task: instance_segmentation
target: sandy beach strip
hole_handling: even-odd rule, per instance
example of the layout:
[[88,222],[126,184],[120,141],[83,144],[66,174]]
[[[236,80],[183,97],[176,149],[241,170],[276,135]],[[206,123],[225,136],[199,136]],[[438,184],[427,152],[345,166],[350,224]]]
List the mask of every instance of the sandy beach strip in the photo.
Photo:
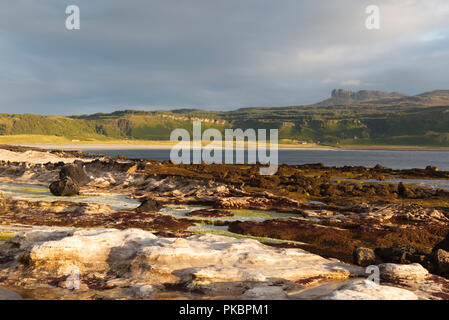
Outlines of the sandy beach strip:
[[[170,150],[178,143],[176,142],[167,141],[163,143],[131,143],[127,144],[117,143],[70,143],[66,144],[60,143],[6,143],[15,146],[32,147],[50,150],[81,150],[85,151],[94,150]],[[283,150],[306,150],[313,151],[322,150],[333,151],[366,150],[379,151],[383,150],[400,151],[440,151],[445,152],[449,151],[449,147],[434,147],[412,146],[397,146],[381,145],[377,146],[373,145],[369,146],[365,146],[361,145],[333,147],[329,146],[305,145],[278,144],[278,149]],[[203,150],[207,145],[217,148],[221,147],[218,143],[214,144],[214,143],[209,144],[203,142],[202,146]]]
[[[118,150],[168,150],[174,147],[177,143],[169,144],[61,144],[31,143],[27,144],[19,143],[9,144],[11,145],[27,147],[32,147],[50,150]],[[279,145],[278,148],[284,150],[338,150],[338,148],[329,147],[325,146],[321,147],[315,147],[287,145]],[[220,146],[215,145],[214,148],[220,148]],[[204,148],[205,144],[201,147]],[[269,147],[267,145],[267,150]]]

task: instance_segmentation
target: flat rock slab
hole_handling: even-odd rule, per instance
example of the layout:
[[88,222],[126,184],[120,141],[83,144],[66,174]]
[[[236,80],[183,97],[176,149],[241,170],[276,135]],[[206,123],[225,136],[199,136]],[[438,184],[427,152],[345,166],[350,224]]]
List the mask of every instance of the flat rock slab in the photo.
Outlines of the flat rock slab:
[[[203,298],[221,297],[255,299],[411,299],[431,297],[426,292],[442,292],[447,286],[438,279],[434,280],[418,265],[401,266],[390,264],[380,266],[380,276],[387,275],[399,283],[402,278],[408,281],[403,284],[383,283],[373,290],[366,278],[365,269],[322,257],[299,249],[274,248],[251,239],[239,239],[208,234],[195,235],[185,238],[158,238],[153,233],[139,229],[98,229],[88,230],[69,228],[48,228],[23,232],[0,244],[0,250],[6,263],[0,273],[1,279],[13,279],[11,284],[20,287],[22,281],[25,288],[30,283],[55,291],[55,298],[79,298],[88,299],[94,296],[115,299],[148,299],[156,297],[167,290],[167,284],[180,288],[188,294],[200,291]],[[74,290],[67,290],[74,279],[80,279]]]
[[411,291],[401,288],[378,284],[377,286],[374,282],[367,280],[357,280],[346,283],[324,299],[335,300],[418,300],[418,296]]
[[[299,249],[282,249],[266,246],[255,240],[247,239],[238,239],[208,234],[195,235],[187,238],[157,238],[153,233],[137,229],[116,230],[109,229],[73,231],[68,233],[51,231],[20,235],[25,239],[33,239],[28,252],[29,263],[58,272],[74,264],[86,272],[103,272],[114,271],[124,264],[137,265],[132,271],[140,276],[145,275],[146,269],[141,269],[138,265],[151,266],[152,270],[169,273],[175,273],[182,278],[193,278],[197,281],[265,281],[270,278],[279,278],[293,281],[315,277],[342,279],[361,272],[361,268],[326,259]],[[46,240],[60,236],[62,238],[51,241]],[[16,241],[22,242],[19,237]]]
[[21,300],[22,298],[20,295],[13,291],[2,288],[0,288],[0,300]]

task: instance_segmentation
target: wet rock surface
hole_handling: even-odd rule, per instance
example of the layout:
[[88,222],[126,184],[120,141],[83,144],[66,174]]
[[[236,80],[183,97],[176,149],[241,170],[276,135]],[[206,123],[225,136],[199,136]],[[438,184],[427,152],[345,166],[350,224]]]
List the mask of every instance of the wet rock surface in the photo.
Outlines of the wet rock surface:
[[140,213],[133,210],[129,211],[120,211],[112,210],[109,206],[105,205],[85,203],[76,203],[68,201],[49,202],[39,201],[30,202],[23,200],[5,200],[3,210],[0,211],[0,218],[3,224],[22,224],[27,225],[44,226],[48,225],[69,227],[69,226],[90,228],[88,227],[107,227],[123,229],[126,228],[140,228],[145,230],[168,231],[177,232],[184,231],[195,223],[185,219],[178,219],[171,216],[152,213]]
[[[137,229],[115,230],[111,229],[85,230],[44,228],[40,230],[22,233],[0,245],[1,252],[10,260],[1,266],[0,277],[7,285],[14,279],[23,284],[50,285],[56,294],[65,287],[68,269],[79,271],[81,280],[80,291],[74,290],[71,297],[84,295],[86,290],[93,286],[93,280],[88,275],[94,275],[105,291],[115,288],[151,286],[156,291],[164,291],[166,286],[182,285],[186,291],[203,291],[205,296],[217,296],[229,292],[244,294],[246,290],[240,285],[245,282],[250,288],[260,284],[268,285],[274,283],[281,289],[285,286],[294,286],[294,281],[320,276],[324,279],[346,279],[352,274],[357,274],[361,271],[356,267],[328,260],[301,250],[294,249],[289,250],[267,247],[254,240],[244,240],[208,235],[196,235],[184,239],[174,238],[158,238],[151,233]],[[128,293],[128,298],[139,298],[132,293]],[[227,288],[221,287],[225,282]],[[119,295],[126,295],[124,291]]]
[[0,287],[0,300],[21,300],[22,298],[20,295],[13,291],[5,289]]
[[[447,291],[447,282],[429,277],[428,273],[417,266],[380,265],[381,275],[388,275],[389,281],[373,288],[374,282],[367,283],[363,277],[364,269],[321,257],[299,249],[283,249],[268,247],[255,240],[231,238],[204,234],[183,238],[159,238],[149,232],[136,229],[117,230],[113,229],[79,230],[71,228],[43,228],[21,233],[0,245],[0,250],[8,262],[2,264],[0,270],[0,285],[14,286],[19,293],[32,298],[44,291],[47,298],[94,299],[111,298],[150,299],[162,297],[173,288],[182,288],[182,295],[199,298],[217,298],[225,296],[255,299],[267,298],[288,299],[307,298],[317,286],[326,286],[329,281],[337,284],[337,288],[322,291],[314,298],[325,299],[388,299],[417,299],[438,298],[437,294]],[[80,281],[72,291],[67,280],[76,271]],[[409,279],[420,282],[414,287],[406,287]],[[403,280],[404,284],[393,284],[393,280],[397,282]],[[349,278],[360,279],[355,281]]]
[[[252,274],[257,279],[257,285],[240,274],[240,266],[222,265],[227,274],[224,278],[215,268],[201,266],[199,273],[170,270],[162,282],[138,281],[132,270],[138,264],[129,262],[125,255],[123,269],[109,266],[94,272],[94,276],[83,275],[84,292],[74,295],[64,288],[64,275],[52,276],[56,269],[27,252],[19,261],[12,255],[0,252],[0,269],[5,270],[6,278],[0,276],[0,286],[4,282],[6,288],[25,271],[37,272],[28,278],[32,282],[50,284],[47,294],[40,291],[41,296],[60,297],[94,298],[94,292],[104,298],[124,297],[138,299],[161,298],[171,290],[187,298],[202,297],[227,293],[232,298],[290,298],[344,299],[370,297],[378,299],[387,296],[426,299],[430,298],[448,299],[447,280],[438,276],[448,276],[449,193],[445,190],[406,183],[406,178],[449,179],[449,173],[430,166],[424,169],[395,170],[377,166],[373,168],[357,167],[326,167],[320,164],[293,166],[281,165],[276,175],[264,178],[258,174],[261,165],[175,165],[165,162],[96,156],[77,152],[47,151],[11,148],[7,151],[13,153],[18,160],[21,153],[32,152],[28,156],[48,157],[49,161],[0,161],[0,181],[46,185],[57,180],[54,188],[58,194],[73,195],[99,192],[124,194],[140,200],[142,204],[138,209],[119,210],[103,204],[75,203],[68,197],[61,201],[35,201],[0,197],[0,218],[3,224],[20,224],[32,226],[58,226],[72,228],[114,228],[133,233],[147,239],[171,239],[188,252],[198,244],[189,240],[193,233],[188,228],[195,224],[193,217],[202,217],[201,222],[213,224],[207,220],[222,217],[232,217],[232,210],[245,209],[288,213],[291,217],[262,220],[256,219],[246,221],[216,220],[215,225],[242,236],[263,237],[285,241],[264,247],[282,264],[283,256],[277,254],[288,247],[324,259],[338,259],[345,262],[343,269],[353,263],[365,266],[392,263],[396,265],[413,265],[419,263],[429,273],[424,275],[412,270],[413,279],[407,278],[404,272],[385,267],[381,291],[366,291],[359,279],[354,280],[347,277],[361,278],[351,271],[327,274],[329,270],[319,269],[319,273],[307,272],[305,278],[289,279],[290,270],[280,276],[283,280],[281,286]],[[208,209],[194,210],[182,218],[158,213],[163,205],[205,205]],[[124,240],[119,236],[134,255],[143,246],[139,242]],[[210,246],[215,247],[229,241],[216,238]],[[94,234],[82,239],[94,247]],[[108,268],[118,274],[112,278],[102,273]],[[342,275],[337,286],[326,282]],[[204,286],[201,279],[222,279],[208,284]],[[383,179],[401,179],[402,183],[387,183]],[[37,275],[42,271],[49,276],[47,280]],[[141,235],[142,230],[152,231],[151,236]],[[253,248],[246,253],[258,264],[259,260],[249,253]],[[63,240],[53,233],[52,241]],[[222,254],[207,248],[201,248],[218,255]],[[164,254],[156,264],[168,258]],[[378,179],[366,183],[361,179]],[[319,286],[317,290],[310,287],[312,283]],[[413,291],[414,296],[400,290]],[[210,263],[219,265],[226,260]],[[303,272],[306,264],[300,263]],[[73,230],[64,237],[71,237]]]

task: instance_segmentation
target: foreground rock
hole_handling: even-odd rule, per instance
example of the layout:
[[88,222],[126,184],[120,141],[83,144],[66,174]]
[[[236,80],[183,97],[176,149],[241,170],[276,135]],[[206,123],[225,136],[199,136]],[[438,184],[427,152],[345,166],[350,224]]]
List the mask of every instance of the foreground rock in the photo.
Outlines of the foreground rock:
[[50,184],[49,188],[52,194],[58,196],[71,196],[79,194],[80,188],[88,183],[89,178],[84,168],[83,162],[77,160],[72,164],[67,164],[62,167],[59,173],[59,180],[54,181]]
[[80,186],[69,177],[65,177],[65,178],[55,181],[50,184],[49,188],[52,194],[56,196],[71,196],[78,195],[80,191]]
[[22,298],[20,295],[13,291],[2,288],[0,288],[0,300],[21,300]]
[[441,249],[439,249],[431,253],[430,260],[432,262],[433,272],[440,275],[448,278],[449,276],[449,252]]
[[67,164],[62,167],[59,174],[60,179],[63,179],[69,177],[80,187],[85,185],[89,182],[89,178],[85,169],[84,170],[84,165],[82,161],[75,160],[73,164]]
[[159,202],[155,200],[151,199],[144,200],[141,205],[137,208],[136,207],[136,211],[140,213],[147,212],[155,212],[159,211],[162,207],[162,204]]
[[356,248],[353,253],[354,263],[357,265],[365,267],[371,265],[375,265],[378,260],[374,251],[374,250],[367,248]]
[[[43,228],[38,230],[21,233],[0,245],[0,286],[13,287],[33,298],[93,299],[116,298],[135,299],[156,299],[170,297],[199,298],[300,299],[314,298],[321,299],[379,299],[384,298],[397,299],[436,298],[449,287],[443,278],[438,281],[430,279],[428,274],[412,271],[417,268],[412,266],[404,272],[416,282],[411,288],[409,282],[397,285],[405,275],[403,270],[394,266],[381,268],[383,273],[397,276],[391,283],[385,283],[374,289],[362,282],[351,282],[350,277],[366,277],[363,269],[318,256],[299,249],[283,249],[268,247],[254,240],[233,238],[203,234],[184,238],[158,238],[151,233],[137,229],[116,230],[112,229],[81,230],[66,228]],[[314,289],[317,285],[326,288],[318,292]],[[340,284],[333,288],[330,283]],[[79,283],[72,282],[79,278]],[[422,285],[426,280],[428,285]]]
[[[323,256],[337,258],[346,262],[363,265],[375,263],[378,256],[380,262],[407,263],[423,263],[433,247],[448,233],[449,226],[447,217],[438,210],[415,205],[379,205],[357,204],[355,205],[334,207],[328,206],[322,206],[310,209],[301,209],[294,211],[299,217],[283,218],[261,221],[234,221],[229,224],[229,231],[240,234],[301,242],[306,244],[302,248]],[[354,252],[358,248],[380,248],[375,253],[375,257],[366,251],[362,252]],[[367,255],[372,256],[369,260]]]
[[439,275],[449,278],[449,232],[444,239],[440,243],[436,244],[432,251],[433,252],[429,255],[429,259],[432,264],[432,271]]
[[414,293],[406,289],[389,286],[380,285],[376,286],[372,281],[366,280],[355,280],[343,285],[334,292],[325,298],[331,300],[419,300],[418,296]]
[[442,241],[435,245],[435,248],[434,246],[433,251],[435,251],[439,249],[446,250],[444,251],[449,251],[449,232],[444,239]]
[[449,233],[444,240],[435,245],[432,251],[426,249],[413,247],[414,246],[400,246],[396,245],[391,247],[371,249],[367,248],[356,248],[353,252],[353,260],[356,265],[365,266],[381,263],[416,264],[425,270],[424,267],[431,272],[444,277],[449,278],[449,252],[445,250],[448,246]]

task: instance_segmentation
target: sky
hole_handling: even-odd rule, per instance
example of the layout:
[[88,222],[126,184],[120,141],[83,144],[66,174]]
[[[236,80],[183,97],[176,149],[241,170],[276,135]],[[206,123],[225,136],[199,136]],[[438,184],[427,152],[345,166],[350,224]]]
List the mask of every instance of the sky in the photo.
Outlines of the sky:
[[[35,113],[49,115],[70,115],[130,109],[152,110],[159,109],[196,108],[211,110],[226,110],[255,106],[286,106],[316,103],[329,97],[332,89],[399,91],[410,95],[438,89],[449,89],[449,0],[303,0],[97,0],[15,0],[0,2],[0,113]],[[367,5],[377,5],[380,10],[380,30],[368,30],[364,24],[369,15],[365,12]],[[76,4],[80,10],[80,30],[67,30],[65,8]]]

